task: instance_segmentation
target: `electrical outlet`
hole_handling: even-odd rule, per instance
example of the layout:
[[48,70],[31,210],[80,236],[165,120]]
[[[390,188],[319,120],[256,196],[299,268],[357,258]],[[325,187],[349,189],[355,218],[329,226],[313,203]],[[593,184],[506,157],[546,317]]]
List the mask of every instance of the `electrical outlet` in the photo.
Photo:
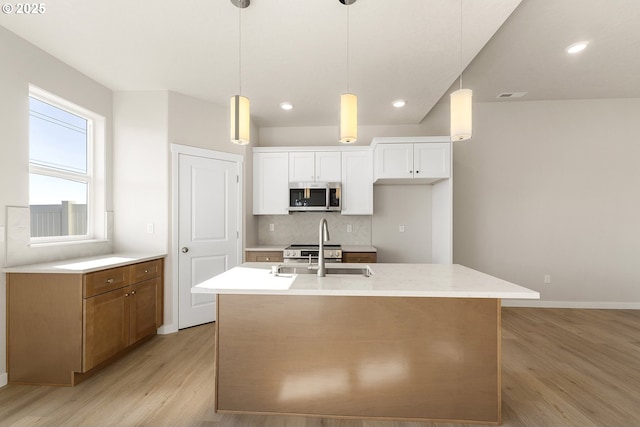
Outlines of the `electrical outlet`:
[[399,225],[399,232],[405,232],[405,226],[403,225]]
[[269,224],[269,231],[271,232],[275,231],[275,224]]
[[545,274],[544,277],[544,283],[547,284],[551,284],[551,275],[549,274]]
[[350,233],[352,232],[352,224],[347,224],[346,229],[347,232]]

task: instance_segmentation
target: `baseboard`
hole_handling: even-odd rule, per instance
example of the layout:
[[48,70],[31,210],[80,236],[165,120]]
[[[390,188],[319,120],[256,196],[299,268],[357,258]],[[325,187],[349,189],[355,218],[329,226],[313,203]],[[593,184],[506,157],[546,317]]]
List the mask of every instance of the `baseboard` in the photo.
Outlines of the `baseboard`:
[[163,335],[170,334],[178,332],[178,329],[176,325],[171,324],[169,325],[164,325],[160,327],[157,331],[158,335]]
[[502,306],[507,307],[519,307],[542,308],[566,308],[589,309],[632,309],[636,310],[640,309],[640,302],[616,302],[576,301],[561,301],[527,300],[508,300],[502,299]]
[[5,373],[0,374],[0,387],[3,387],[7,385],[8,383],[8,375],[5,371]]

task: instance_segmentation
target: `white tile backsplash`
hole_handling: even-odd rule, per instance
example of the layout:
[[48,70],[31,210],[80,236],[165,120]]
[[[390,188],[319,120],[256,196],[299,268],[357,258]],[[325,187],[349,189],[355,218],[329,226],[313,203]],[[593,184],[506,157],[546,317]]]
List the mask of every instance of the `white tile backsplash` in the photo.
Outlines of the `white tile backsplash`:
[[[353,216],[330,212],[298,212],[287,215],[259,215],[258,220],[258,244],[267,246],[272,245],[280,245],[314,243],[318,242],[320,220],[326,217],[329,228],[330,239],[329,243],[348,245],[371,245],[371,227],[372,221],[371,216]],[[347,232],[347,225],[351,225],[351,232]],[[270,224],[273,224],[273,231],[269,231]]]

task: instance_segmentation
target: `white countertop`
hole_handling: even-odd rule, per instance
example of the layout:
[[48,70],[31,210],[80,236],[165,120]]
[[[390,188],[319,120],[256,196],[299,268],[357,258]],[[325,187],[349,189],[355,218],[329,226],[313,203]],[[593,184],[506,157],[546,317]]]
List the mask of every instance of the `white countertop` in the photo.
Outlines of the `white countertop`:
[[540,293],[460,265],[418,264],[389,264],[385,263],[367,264],[343,263],[348,267],[362,267],[369,265],[373,272],[372,276],[366,277],[359,275],[328,275],[324,277],[318,277],[314,274],[300,274],[289,277],[276,276],[271,273],[272,263],[246,263],[241,266],[231,269],[192,288],[191,293],[244,294],[343,296],[378,296],[423,297],[489,298],[512,299],[540,299]]
[[71,274],[83,274],[129,264],[141,262],[159,258],[163,258],[167,254],[157,253],[115,253],[96,256],[62,260],[51,262],[10,267],[7,267],[2,270],[5,273],[48,273]]
[[245,251],[257,251],[255,252],[264,251],[283,251],[287,245],[277,246],[279,245],[274,245],[272,246],[261,246],[247,247],[246,246]]

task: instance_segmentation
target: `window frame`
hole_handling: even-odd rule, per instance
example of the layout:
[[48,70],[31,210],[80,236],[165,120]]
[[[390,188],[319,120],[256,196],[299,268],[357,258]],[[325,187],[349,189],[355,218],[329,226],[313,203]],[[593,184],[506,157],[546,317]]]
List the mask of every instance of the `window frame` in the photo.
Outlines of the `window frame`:
[[[87,188],[86,200],[87,206],[87,225],[86,234],[78,235],[67,235],[36,237],[32,237],[30,231],[29,236],[31,245],[99,241],[106,241],[106,225],[103,220],[105,213],[105,187],[104,183],[105,161],[104,147],[105,143],[105,118],[89,110],[33,85],[29,85],[29,98],[33,98],[74,115],[81,117],[87,121],[86,173],[75,172],[47,166],[31,162],[30,153],[28,159],[29,173],[43,176],[63,179],[86,184]],[[29,150],[31,145],[31,137],[29,133]],[[32,112],[29,107],[29,117]],[[31,187],[28,192],[31,194]]]

